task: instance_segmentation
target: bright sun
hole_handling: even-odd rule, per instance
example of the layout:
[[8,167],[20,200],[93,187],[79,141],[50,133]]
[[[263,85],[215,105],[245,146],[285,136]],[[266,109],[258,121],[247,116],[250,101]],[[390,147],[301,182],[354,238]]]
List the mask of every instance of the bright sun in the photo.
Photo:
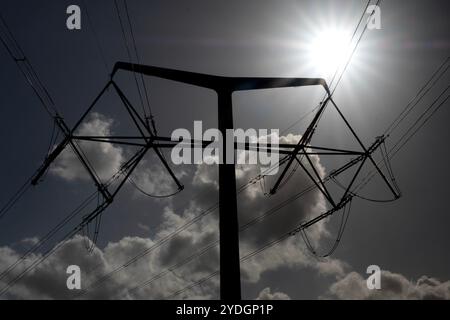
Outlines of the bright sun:
[[335,72],[336,69],[344,62],[349,54],[348,50],[349,44],[349,38],[348,33],[337,29],[331,29],[329,30],[325,30],[317,34],[312,40],[308,46],[308,50],[309,60],[313,68],[324,77],[326,77]]

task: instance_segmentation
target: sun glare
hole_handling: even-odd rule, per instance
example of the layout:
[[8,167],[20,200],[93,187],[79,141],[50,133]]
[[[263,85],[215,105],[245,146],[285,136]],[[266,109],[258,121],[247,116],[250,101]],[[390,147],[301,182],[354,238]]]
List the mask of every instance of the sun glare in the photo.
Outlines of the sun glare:
[[313,37],[308,47],[309,60],[312,67],[324,77],[330,76],[341,64],[345,62],[346,58],[349,54],[348,50],[349,44],[349,34],[343,31],[336,29],[331,29],[329,30],[324,30]]

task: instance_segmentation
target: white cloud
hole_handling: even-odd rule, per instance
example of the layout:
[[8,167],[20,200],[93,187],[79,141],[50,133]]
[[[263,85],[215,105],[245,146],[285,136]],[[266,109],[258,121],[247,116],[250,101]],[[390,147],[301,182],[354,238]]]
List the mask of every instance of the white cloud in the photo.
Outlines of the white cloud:
[[21,243],[22,244],[26,246],[32,246],[36,245],[39,241],[39,238],[37,237],[28,237],[26,238],[25,238],[20,241]]
[[[78,144],[81,149],[89,160],[90,163],[103,181],[107,180],[118,171],[124,159],[122,148],[106,143],[79,141]],[[89,175],[85,168],[84,168],[74,152],[70,147],[66,148],[57,159],[50,170],[51,173],[64,179],[69,181],[80,180],[89,180]],[[77,133],[78,135],[93,136],[108,136],[112,133],[113,120],[98,113],[92,113],[86,122],[82,123]]]
[[[143,159],[137,167],[131,177],[131,182],[135,187],[135,196],[145,196],[145,194],[156,196],[166,196],[175,193],[178,189],[178,187],[171,176],[164,167],[160,164],[160,160],[154,155],[151,155],[150,161]],[[179,180],[188,174],[180,168],[176,167],[173,170],[175,175]]]
[[[144,196],[143,192],[151,195],[162,196],[174,193],[178,188],[171,177],[155,155],[149,151],[148,157],[141,160],[131,177],[132,185],[136,185],[135,196]],[[78,141],[77,144],[103,182],[105,182],[115,174],[126,159],[126,155],[132,151],[118,146],[106,143],[82,141]],[[90,181],[90,176],[70,146],[68,146],[56,160],[50,170],[51,173],[68,181],[77,181],[75,180]],[[108,136],[113,134],[114,120],[99,113],[92,112],[89,116],[87,120],[81,124],[77,134],[83,136]],[[186,172],[179,168],[174,168],[175,175],[180,179],[186,175]]]
[[289,296],[286,294],[281,292],[277,292],[271,293],[271,289],[268,287],[261,291],[256,299],[257,300],[291,300]]
[[331,285],[323,298],[332,299],[358,300],[373,299],[396,299],[400,300],[409,299],[450,299],[450,281],[442,282],[434,278],[426,276],[420,277],[417,281],[409,280],[404,276],[400,274],[387,271],[382,271],[381,276],[381,290],[368,290],[366,280],[363,276],[356,272],[351,272]]
[[[67,298],[74,294],[65,288],[65,268],[71,264],[78,264],[84,271],[84,285],[88,284],[107,272],[126,262],[132,257],[146,249],[201,213],[215,203],[217,196],[217,165],[199,165],[192,179],[191,187],[195,194],[200,193],[201,197],[191,200],[189,205],[181,212],[175,212],[170,202],[162,214],[162,222],[153,238],[126,237],[117,242],[111,242],[103,249],[95,248],[92,254],[87,254],[81,237],[76,237],[70,241],[11,290],[10,298]],[[149,285],[132,292],[127,291],[139,283],[156,275],[200,250],[218,239],[218,225],[217,212],[208,215],[182,232],[175,238],[122,271],[91,292],[85,297],[106,299],[115,298],[160,299],[216,271],[219,267],[218,246],[201,255],[182,267],[169,272]],[[242,263],[242,280],[253,283],[258,282],[264,272],[276,270],[281,267],[302,268],[313,268],[322,274],[340,276],[344,274],[345,264],[338,260],[330,259],[318,261],[307,254],[300,236],[288,238],[287,240]],[[295,201],[240,234],[241,256],[253,251],[297,226],[300,222],[316,216],[326,210],[325,200],[319,190],[314,190],[303,196],[300,201]],[[265,196],[259,184],[252,184],[238,196],[240,225],[247,223],[303,189],[313,184],[302,170],[298,170],[293,177],[279,193],[271,197]],[[176,298],[218,298],[218,281],[217,277],[181,294]],[[74,160],[66,155],[58,167],[60,171],[54,172],[70,180],[80,177],[81,173],[72,168]],[[259,166],[239,166],[236,185],[240,186],[260,173]],[[97,115],[83,129],[90,133],[101,131],[108,132],[112,123]],[[328,235],[325,224],[318,224],[309,229],[310,240],[315,244]],[[3,248],[6,253],[0,263],[0,268],[4,269],[18,254],[11,249]],[[323,176],[325,171],[318,157],[311,158]],[[300,137],[291,135],[281,141],[294,144]],[[122,159],[122,150],[108,149],[117,159]],[[105,171],[115,170],[120,161],[113,161]],[[262,293],[267,296],[280,297],[282,293],[271,293],[267,290]],[[152,180],[148,170],[141,183]],[[165,185],[163,181],[157,180],[156,184]],[[62,168],[70,168],[70,174]],[[274,181],[266,180],[267,186]],[[110,161],[106,151],[103,155]],[[95,272],[90,270],[96,266]]]
[[150,227],[140,222],[138,222],[137,227],[146,232],[149,232],[150,231]]
[[[67,289],[66,284],[67,277],[66,270],[69,265],[79,265],[81,270],[81,284],[83,289],[100,276],[126,262],[133,256],[152,246],[154,242],[148,238],[130,237],[125,237],[118,242],[110,243],[102,250],[95,247],[91,254],[87,253],[84,244],[85,238],[77,236],[62,245],[57,251],[31,272],[27,273],[16,285],[11,288],[5,298],[10,299],[68,299],[75,298],[78,292]],[[88,293],[84,298],[97,299],[162,299],[203,276],[204,272],[193,270],[180,276],[175,273],[170,273],[158,280],[130,294],[127,290],[168,267],[164,262],[163,252],[156,251],[154,254],[146,256],[137,263],[131,265],[123,272],[118,273]],[[20,254],[9,248],[3,246],[0,250],[0,267],[2,271],[18,258]],[[190,297],[211,298],[210,293],[214,293],[214,288],[218,284],[213,284],[213,287],[196,288],[190,293]],[[24,269],[25,265],[18,268],[0,282],[1,289],[10,280]],[[26,266],[32,261],[41,257],[41,255],[34,255],[28,260]]]
[[[277,238],[294,228],[302,221],[310,219],[325,211],[326,207],[324,198],[318,190],[313,190],[302,198],[279,210],[263,221],[240,233],[240,250],[242,256],[259,248],[266,243]],[[337,276],[344,275],[345,264],[335,259],[324,259],[319,261],[305,253],[304,245],[301,236],[296,236],[288,239],[274,247],[242,263],[242,279],[251,282],[257,282],[263,273],[284,266],[295,268],[312,267],[322,274]],[[303,171],[297,170],[296,174],[282,190],[274,196],[266,197],[259,183],[251,185],[238,196],[238,210],[240,225],[242,226],[253,219],[267,212],[281,202],[289,198],[292,194],[310,186],[312,182]],[[209,195],[193,202],[182,214],[173,212],[168,208],[164,214],[164,222],[161,226],[161,234],[167,234],[197,215],[204,209],[208,208],[215,202],[217,190],[217,166],[199,165],[193,179],[194,192]],[[182,239],[174,245],[167,248],[167,256],[178,257],[180,252],[189,251],[189,247],[197,247],[218,236],[218,225],[217,212],[202,220],[193,227],[183,233]],[[240,165],[237,170],[237,187],[246,184],[249,179],[256,176],[261,172],[257,165]],[[313,243],[318,244],[319,240],[328,235],[324,224],[319,224],[308,230]],[[322,176],[326,173],[318,157],[311,157]],[[207,262],[201,267],[211,270],[218,268],[216,259]],[[282,138],[283,143],[296,143],[300,137],[291,135],[287,138]]]

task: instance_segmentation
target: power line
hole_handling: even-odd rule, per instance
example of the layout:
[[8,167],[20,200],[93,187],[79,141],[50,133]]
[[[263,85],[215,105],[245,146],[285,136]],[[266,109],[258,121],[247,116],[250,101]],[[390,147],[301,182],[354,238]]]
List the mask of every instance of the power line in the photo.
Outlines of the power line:
[[0,210],[0,221],[11,209],[24,195],[30,188],[31,186],[31,181],[34,176],[34,174],[29,178],[25,181],[25,182],[12,196],[5,204]]
[[[350,46],[357,33],[366,14],[368,8],[370,4],[371,0],[368,0],[365,6],[355,29],[350,40],[349,39],[348,46]],[[341,79],[346,70],[349,63],[352,58],[355,51],[358,46],[362,36],[361,36],[359,40],[354,47],[353,52],[349,57],[340,78]],[[284,133],[294,127],[305,119],[308,114],[306,114],[292,124],[281,132]],[[340,62],[336,68],[330,83],[330,90],[338,73],[341,68],[343,62]],[[313,113],[320,108],[326,97],[326,93],[320,102],[312,111]],[[339,80],[334,89],[333,94],[340,82]],[[378,0],[377,5],[381,4]],[[365,29],[362,34],[364,36]],[[371,16],[375,13],[372,12]],[[365,30],[367,26],[366,23]]]
[[[432,112],[426,117],[425,116],[442,97],[446,91],[450,88],[448,85],[440,94],[418,118],[407,130],[405,133],[395,144],[389,151],[388,158],[393,159],[397,155],[399,151],[403,149],[406,144],[416,135],[419,130],[423,128],[426,123],[435,115],[448,100],[450,97],[450,95],[447,95],[442,102],[438,104]],[[373,170],[367,174],[356,188],[356,192],[362,191],[361,190],[376,176]],[[420,124],[420,120],[425,117],[425,118]],[[382,163],[380,161],[378,164]]]
[[396,130],[400,124],[411,112],[427,93],[431,90],[447,71],[449,67],[447,66],[445,70],[441,72],[445,65],[450,61],[450,57],[447,58],[434,72],[431,76],[410,101],[401,112],[395,119],[388,127],[385,131],[385,134],[389,134]]
[[[445,103],[450,98],[448,94],[444,99],[431,113],[427,118],[420,123],[420,122],[425,116],[443,96],[450,88],[449,84],[429,106],[418,118],[399,140],[392,148],[390,158],[394,155],[408,143],[411,139],[428,121]],[[415,126],[418,127],[412,131]]]
[[14,61],[22,74],[25,78],[46,111],[54,119],[58,114],[58,110],[48,90],[41,80],[27,56],[25,54],[2,15],[0,13],[0,40],[6,49],[10,56]]
[[219,275],[220,275],[220,270],[216,270],[208,275],[182,289],[175,292],[169,296],[164,299],[167,300],[168,300],[177,296],[186,291],[190,290],[195,287],[201,285],[207,281]]
[[[117,0],[114,0],[114,3],[119,22],[122,35],[128,57],[129,62],[132,63],[132,57],[130,48],[126,34],[124,23],[121,16],[119,6]],[[139,97],[142,109],[144,116],[147,117],[147,113],[145,109],[143,96],[142,95],[140,86],[135,72],[133,72],[133,74]]]
[[[302,223],[300,226],[293,229],[288,232],[284,233],[277,238],[266,243],[260,247],[248,253],[240,258],[240,262],[244,262],[265,251],[270,248],[274,247],[285,240],[289,238],[298,232],[305,229]],[[165,299],[170,299],[175,297],[186,291],[191,289],[197,286],[202,284],[212,278],[218,275],[220,272],[220,270],[213,272],[205,277],[173,293]],[[348,218],[348,216],[341,225],[340,231],[337,242],[338,244],[342,236],[342,233]],[[335,250],[335,248],[331,250]]]
[[[333,95],[340,83],[347,69],[350,64],[353,57],[364,35],[367,30],[367,28],[369,21],[370,18],[369,18],[360,36],[357,41],[355,46],[352,51],[350,56],[346,63],[342,72],[336,84],[334,89],[332,90],[332,94],[330,95]],[[375,6],[378,7],[380,6],[381,0],[378,0]],[[372,17],[375,13],[375,9],[374,9],[371,14],[370,17]]]
[[93,35],[94,41],[100,57],[104,66],[106,72],[108,75],[110,68],[109,70],[108,64],[99,36],[97,32],[94,24],[91,18],[87,4],[88,3],[84,0],[83,1],[88,22],[89,25]]
[[307,112],[304,114],[296,121],[282,131],[281,130],[281,135],[285,134],[288,131],[297,125],[302,122],[309,116],[313,114],[320,108],[320,104],[315,107],[314,107],[308,112]]
[[170,273],[182,266],[186,265],[195,259],[200,257],[207,253],[214,248],[219,244],[219,240],[217,240],[207,245],[203,248],[197,251],[193,254],[187,257],[180,262],[176,263],[165,269],[151,278],[126,291],[130,293],[134,292],[143,287],[147,286],[157,280],[160,279]]
[[[147,86],[146,85],[143,74],[140,75],[140,76],[143,89],[145,96],[147,106],[152,127],[154,135],[157,135],[157,131],[151,106],[149,99]],[[128,6],[126,0],[124,0],[124,4],[126,15],[128,22],[132,40],[133,44],[133,46],[137,61],[138,64],[140,64],[140,57],[139,52],[137,48],[136,42],[134,34],[133,27],[130,17]]]
[[[244,262],[259,254],[272,247],[280,243],[291,236],[292,231],[290,231],[277,238],[250,252],[244,256],[240,258],[240,262]],[[200,285],[214,277],[220,274],[220,270],[217,270],[195,282],[173,293],[169,296],[164,299],[167,300],[173,298],[188,290]]]
[[20,257],[12,264],[7,267],[6,269],[1,272],[0,277],[0,281],[4,278],[21,263],[45,244],[49,240],[60,230],[69,222],[74,218],[95,199],[96,193],[93,193],[87,198],[74,210],[62,220],[54,227],[42,238],[34,245],[29,249]]
[[[92,194],[85,200],[73,211],[53,228],[37,243],[0,274],[0,280],[4,278],[7,275],[29,256],[41,247],[68,223],[85,209],[95,198],[95,197],[99,192],[98,190]],[[10,288],[27,274],[43,262],[61,247],[59,244],[58,245],[44,254],[41,259],[36,260],[36,261],[17,276],[12,279],[4,288],[0,290],[0,296],[7,292]],[[65,236],[61,242],[65,242],[77,233],[82,230],[86,223],[84,219],[82,223],[81,223]],[[122,171],[126,169],[129,163],[125,163],[120,170],[110,178],[106,184],[106,186],[110,185],[115,182],[122,173]],[[102,207],[97,209],[93,212],[102,210]]]
[[[116,64],[115,71],[123,70],[176,81],[216,90],[219,96],[219,129],[223,132],[227,129],[233,127],[231,114],[232,106],[231,93],[243,89],[247,90],[280,87],[302,86],[314,84],[324,86],[327,90],[328,86],[322,79],[306,79],[292,78],[288,79],[268,78],[250,78],[222,77],[169,69],[120,62]],[[221,184],[219,195],[221,207],[221,212],[232,212],[230,220],[221,215],[220,232],[221,238],[225,237],[229,241],[221,241],[221,263],[221,272],[223,296],[229,296],[240,297],[239,264],[237,234],[228,235],[227,231],[233,230],[238,231],[237,220],[237,212],[235,178],[234,167],[221,165],[219,169],[219,173]],[[300,153],[307,156],[307,152],[303,149],[312,149],[308,145],[320,117],[327,103],[324,103],[314,118],[300,142],[287,148],[294,148],[288,162],[290,167],[294,158],[299,161],[296,156]],[[363,161],[351,183],[350,188],[359,172],[362,165],[368,157],[372,163],[371,154],[373,150],[369,152],[362,143],[334,102],[331,98],[326,102],[331,101],[350,130],[364,152],[358,151],[318,148],[330,151],[315,154],[350,154],[364,156],[358,161]],[[319,181],[317,182],[311,174],[308,175],[315,183],[320,183],[324,187],[322,179],[309,158],[305,157],[311,164]],[[395,192],[384,175],[380,173],[392,192]],[[327,199],[335,206],[333,199],[328,195]],[[285,168],[282,175],[278,181],[283,178],[288,168]],[[327,192],[326,188],[320,188],[322,192]],[[227,268],[226,263],[231,263]],[[169,144],[163,147],[171,147]]]
[[22,271],[15,277],[11,280],[7,282],[6,286],[0,290],[0,296],[2,296],[9,291],[9,289],[15,285],[19,281],[29,272],[42,263],[49,257],[53,254],[67,242],[72,237],[80,230],[75,229],[68,233],[61,239],[56,246],[46,251],[40,258],[36,260]]
[[[239,228],[239,232],[243,232],[258,223],[277,212],[291,203],[318,187],[313,183],[312,185],[297,193],[266,211],[266,212],[259,216],[250,220]],[[121,267],[116,268],[90,285],[87,289],[83,290],[78,297],[87,294],[87,290],[95,288],[111,277],[115,274],[123,270],[160,246],[159,242],[150,247],[120,266]],[[208,250],[213,248],[220,243],[218,241],[214,241],[206,246],[206,251],[200,250],[201,254],[196,253],[182,261],[166,269],[149,279],[134,287],[133,291],[151,283],[169,273],[175,269],[179,268],[193,260],[194,258],[204,254]],[[340,241],[348,219],[348,212],[345,216],[345,223],[341,222],[341,228],[340,228],[332,250],[328,255],[335,251]],[[184,225],[176,230],[176,234],[172,233],[167,236],[171,238],[180,232],[186,229]],[[248,186],[254,184],[254,179],[250,179],[246,185]],[[323,179],[326,181],[330,180],[331,176],[330,175]],[[239,193],[246,189],[245,188],[241,188]],[[166,237],[162,240],[166,242]]]
[[[0,40],[20,71],[30,86],[46,112],[53,120],[53,125],[52,134],[48,150],[50,151],[51,147],[58,137],[59,131],[56,127],[56,122],[59,117],[58,110],[48,90],[38,75],[30,61],[25,54],[3,16],[0,13]],[[4,217],[10,210],[23,196],[30,188],[30,182],[36,173],[34,173],[18,190],[2,208],[0,211],[0,219]]]
[[147,191],[146,191],[136,183],[132,177],[129,177],[128,180],[132,186],[142,194],[148,197],[153,198],[161,199],[173,197],[174,196],[182,191],[183,190],[179,189],[175,191],[168,194],[162,195],[160,195],[152,194]]
[[[300,226],[283,235],[241,258],[241,262],[247,260],[254,256],[279,243],[296,233],[301,232],[308,249],[315,255],[317,256],[316,250],[312,247],[307,235],[303,231],[310,226],[315,223],[341,209],[343,209],[343,214],[337,236],[335,241],[328,253],[318,257],[327,257],[335,251],[340,242],[348,220],[349,214],[351,209],[350,204],[353,196],[348,196],[342,201],[342,205],[327,212],[305,223],[301,223]],[[171,297],[175,296],[191,288],[199,283],[202,283],[211,277],[216,275],[219,272],[217,271],[193,284],[177,292],[170,296]],[[287,201],[287,203],[283,203],[274,208],[274,212],[287,205],[290,201]],[[332,172],[328,177],[324,178],[324,182],[333,178],[336,174]],[[267,213],[262,215],[263,217],[273,213],[270,209]],[[309,188],[316,188],[318,185],[313,185]],[[253,223],[249,223],[244,226],[249,227]],[[295,196],[288,200],[295,201]],[[308,188],[302,192],[309,192]],[[255,221],[259,221],[258,217]]]
[[[348,57],[339,79],[333,90],[332,95],[338,86],[339,86],[340,80],[343,76],[343,75],[346,71],[348,66],[349,65],[358,46],[367,28],[368,22],[370,21],[367,21],[366,26],[365,24],[364,29],[361,34],[349,57]],[[355,37],[367,12],[367,10],[370,4],[371,0],[368,0],[367,3],[364,8],[360,18],[356,27],[349,42],[348,47],[352,44]],[[343,61],[341,61],[336,70],[330,82],[330,88],[331,88],[343,63]],[[379,0],[376,5],[378,6],[379,5],[381,0]],[[370,14],[370,18],[374,13],[374,11]]]
[[[443,63],[439,67],[432,75],[428,81],[420,88],[418,92],[386,130],[384,133],[390,135],[411,112],[427,94],[439,81],[448,70],[450,66],[448,66],[443,70],[446,64],[450,61],[450,57],[447,57]],[[384,166],[388,165],[388,171],[390,166],[389,159],[392,159],[412,138],[446,102],[449,98],[448,96],[440,103],[425,121],[415,129],[413,133],[407,136],[424,116],[438,101],[449,88],[448,86],[431,105],[426,110],[397,142],[395,146],[392,147],[387,158],[383,157],[383,161],[388,161]],[[356,193],[366,186],[373,178],[376,174],[374,170],[363,179],[358,187],[356,192],[352,192],[352,194],[364,200],[376,202],[387,202],[382,200],[374,200],[361,196]],[[357,44],[359,43],[367,28],[366,27],[358,40]],[[356,48],[356,46],[351,55],[352,57]],[[342,74],[341,76],[336,86],[339,84]],[[394,185],[396,185],[394,177],[393,179]],[[348,62],[344,70],[348,67]],[[332,93],[337,89],[335,87]],[[400,141],[406,139],[403,143]],[[379,5],[380,0],[376,3]],[[390,173],[392,178],[392,173]]]
[[[434,87],[435,87],[442,77],[448,70],[448,67],[444,70],[445,65],[450,61],[450,57],[447,57],[444,61],[418,91],[400,113],[386,129],[385,134],[391,135],[400,125],[419,103],[430,91]],[[355,188],[354,193],[359,192],[375,177],[376,173],[372,170],[367,174]],[[406,144],[413,136],[409,136],[402,144],[400,139],[396,142],[397,150],[392,150],[395,148],[391,148],[386,157],[389,160],[393,159],[396,155]],[[416,125],[418,120],[406,130],[410,131]],[[436,113],[446,101],[445,99],[436,109]],[[427,118],[426,122],[435,114],[433,113]],[[420,117],[422,117],[427,113],[424,111]],[[413,133],[415,134],[425,123]],[[384,159],[378,162],[379,166]],[[430,107],[437,102],[435,100]],[[359,195],[360,198],[364,199],[366,198]],[[405,137],[400,138],[404,139]]]
[[331,248],[324,254],[319,255],[312,245],[310,240],[306,232],[306,229],[301,229],[300,232],[304,242],[307,248],[314,257],[319,258],[326,258],[330,256],[335,252],[339,245],[342,239],[350,214],[352,201],[351,201],[343,207],[342,211],[342,215],[339,227],[336,238]]
[[[124,36],[125,43],[127,48],[127,52],[131,62],[131,56],[130,51],[126,37],[124,27],[119,10],[117,3],[117,1],[115,1],[115,3],[120,22],[122,31],[122,35]],[[100,215],[102,211],[98,210],[96,210],[100,208],[97,208],[97,209],[83,220],[82,224],[78,226],[81,227],[85,225],[94,219],[97,219],[99,213]],[[227,98],[228,91],[226,94],[222,93],[221,100],[223,104],[224,100],[227,104],[228,102],[228,96]],[[137,164],[145,153],[146,150],[148,150],[149,146],[147,145],[145,150],[140,156],[138,160],[133,165],[133,170]],[[139,92],[140,93],[140,87],[138,81],[137,82],[136,72],[133,70],[134,75],[135,79]],[[143,102],[142,95],[140,94],[141,102],[143,109],[145,115],[145,110]],[[85,162],[83,158],[76,151],[76,148],[74,148],[75,150],[74,150],[80,158],[80,159],[83,163]],[[224,80],[223,78],[219,78],[220,82],[226,81],[230,80]],[[243,81],[238,79],[237,79],[233,79],[233,81],[238,81],[236,82]],[[221,86],[222,84],[218,82],[216,82],[216,84]],[[309,143],[310,137],[308,137],[307,142],[308,143]],[[90,166],[89,162],[87,162],[87,166],[89,167]],[[208,76],[207,76],[209,80],[212,77]],[[93,174],[95,179],[95,177],[96,176],[95,172]],[[226,126],[230,126],[230,124],[226,124]],[[74,147],[72,144],[72,141],[70,146]],[[229,178],[232,174],[228,174]],[[221,204],[225,203],[226,205],[226,202],[221,202]],[[317,117],[314,119],[316,120],[319,118]],[[230,207],[230,209],[231,209],[235,211],[234,209]],[[134,65],[131,68],[134,69]],[[321,116],[321,112],[320,114],[317,116]],[[225,234],[221,232],[221,235]],[[145,136],[142,137],[145,139]],[[231,173],[234,175],[234,172]],[[207,78],[203,78],[203,80]],[[305,84],[301,84],[299,85],[303,85]],[[232,199],[230,199],[230,203]],[[131,174],[131,170],[130,173],[128,174]],[[121,98],[123,98],[122,95]],[[235,181],[232,182],[235,183]],[[222,258],[221,261],[223,261]],[[229,84],[228,82],[226,83]],[[234,185],[233,188],[234,190]]]
[[[188,257],[181,262],[173,265],[162,272],[161,272],[150,279],[134,287],[128,292],[132,292],[138,289],[148,285],[173,271],[174,270],[182,266],[207,253],[210,249],[215,248],[219,243],[218,239],[199,251]],[[273,246],[281,242],[290,236],[290,232],[277,239],[268,243],[244,256],[239,261],[244,262],[247,260]],[[196,286],[200,285],[220,273],[220,271],[216,271],[201,279],[174,293],[166,299],[169,299],[191,289]]]
[[[317,185],[315,184],[305,190],[298,193],[274,207],[267,212],[261,216],[254,219],[245,224],[240,230],[241,231],[245,230],[256,223],[260,222],[260,221],[294,201],[303,195],[317,187]],[[130,264],[135,262],[148,253],[149,249],[136,256],[126,263],[107,274],[100,279],[93,283],[89,288],[95,287],[103,282],[114,274],[124,269],[130,265]],[[263,174],[258,176],[253,179],[250,179],[248,183],[239,189],[239,194],[248,186],[255,183]],[[329,176],[324,178],[323,181],[325,182],[331,179],[331,177],[336,175],[339,173],[331,173]],[[341,236],[341,232],[339,232],[336,242],[337,244],[339,241]],[[288,157],[287,155],[281,162],[285,161]],[[353,161],[353,165],[358,162]],[[149,248],[151,252],[154,248]],[[171,234],[169,236],[171,237],[175,234]],[[164,243],[167,239],[163,239]],[[268,171],[272,169],[269,167]],[[154,245],[161,245],[158,243]],[[185,224],[181,227],[184,228]],[[343,167],[349,167],[347,165]],[[87,293],[85,291],[83,294]]]
[[78,296],[82,296],[87,294],[88,290],[92,289],[97,287],[116,274],[152,252],[166,243],[186,229],[197,222],[205,216],[213,212],[218,208],[218,203],[204,211],[193,219],[179,227],[176,230],[159,240],[150,247],[142,251],[133,257],[123,264],[115,268],[111,271],[102,276],[94,282],[90,284],[87,288],[81,291]]
[[[147,145],[143,148],[133,157],[125,164],[122,167],[119,172],[123,173],[123,170],[130,171],[121,182],[117,188],[114,192],[114,196],[123,185],[124,183],[140,161],[150,147]],[[81,230],[94,219],[99,222],[99,216],[106,208],[111,203],[110,199],[106,197],[106,202],[102,203],[100,207],[99,206],[89,215],[84,217],[82,222],[76,227]],[[80,159],[81,162],[87,166],[88,170],[93,176],[95,181],[97,182],[95,172],[91,172],[91,166],[88,159],[86,160],[82,159],[83,152],[76,149],[74,145],[74,141],[71,141],[61,144],[65,146],[68,142],[73,147],[75,152]],[[107,191],[107,185],[99,184],[100,182],[97,183],[98,191],[102,192]],[[102,91],[98,97],[94,101],[89,110],[93,107],[98,100],[102,93],[104,93],[109,85],[109,83]],[[98,235],[98,230],[99,224],[97,224],[96,231],[94,235],[94,240]],[[59,145],[56,151],[61,152],[62,148]],[[126,106],[132,109],[132,106]],[[124,101],[125,104],[129,101]],[[122,95],[121,98],[125,99]],[[120,90],[117,92],[120,94]],[[87,113],[86,111],[84,117]],[[19,259],[18,263],[21,261]]]
[[[44,253],[42,257],[36,260],[11,280],[7,284],[5,287],[0,290],[0,296],[4,295],[12,287],[19,281],[28,273],[32,271],[52,255],[68,241],[83,229],[84,224],[80,224],[68,233],[58,242],[56,246],[48,250]],[[12,265],[2,272],[1,278],[5,277],[11,271],[30,254],[35,251],[51,238],[58,231],[62,228],[71,220],[77,215],[94,199],[90,198],[89,202],[85,202],[81,205],[52,230],[48,233],[46,237],[35,246],[33,247],[31,252],[28,252],[22,256]],[[97,208],[96,211],[102,210],[102,208]]]
[[[115,268],[111,271],[102,276],[97,280],[91,284],[78,295],[81,296],[85,295],[89,289],[95,288],[111,277],[113,276],[152,252],[156,249],[160,247],[179,234],[188,228],[192,225],[198,222],[203,218],[208,215],[214,212],[218,207],[219,203],[217,202],[202,212],[179,227],[174,231],[159,240],[150,247],[142,251],[133,257],[123,264]],[[258,175],[250,180],[239,188],[237,194],[240,194],[257,181],[257,179],[260,179],[261,175]],[[248,228],[255,223],[255,220],[250,221],[241,228],[242,231]],[[263,171],[263,175],[264,174],[271,171],[274,167],[270,167]],[[291,198],[291,202],[299,198],[301,193],[299,193],[296,198]],[[269,216],[271,213],[267,212],[265,216]],[[309,191],[313,189],[309,189]],[[94,270],[98,268],[96,267]]]

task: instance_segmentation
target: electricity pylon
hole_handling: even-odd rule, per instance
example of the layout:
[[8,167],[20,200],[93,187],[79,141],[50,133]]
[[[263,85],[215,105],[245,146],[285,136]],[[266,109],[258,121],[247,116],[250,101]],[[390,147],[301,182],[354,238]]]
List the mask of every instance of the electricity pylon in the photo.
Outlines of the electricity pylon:
[[[351,189],[364,164],[368,160],[373,164],[395,197],[399,195],[372,158],[372,154],[385,139],[380,136],[371,147],[366,148],[335,103],[325,80],[318,78],[271,78],[249,77],[224,77],[122,62],[118,62],[114,67],[110,80],[72,129],[67,126],[61,117],[55,117],[55,122],[64,135],[63,140],[46,159],[39,171],[32,181],[33,185],[37,184],[52,163],[66,147],[70,146],[91,177],[103,199],[94,211],[84,217],[80,224],[83,228],[99,216],[112,202],[134,170],[150,149],[154,151],[180,190],[184,188],[177,178],[159,149],[175,147],[180,141],[174,141],[169,137],[162,137],[155,135],[147,121],[139,114],[113,79],[119,70],[170,80],[209,89],[215,91],[218,97],[218,128],[223,137],[223,146],[227,145],[227,129],[234,129],[232,93],[238,91],[292,87],[319,86],[324,88],[327,98],[321,105],[300,141],[296,144],[280,144],[275,148],[268,144],[256,143],[246,143],[242,146],[235,144],[235,149],[246,148],[256,151],[277,152],[288,157],[287,164],[270,192],[274,195],[294,161],[299,164],[330,204],[332,208],[327,212],[299,227],[304,228],[309,227],[340,209],[352,198]],[[220,296],[222,300],[232,301],[241,299],[238,213],[237,209],[235,164],[219,163],[219,222],[220,244]],[[107,89],[112,87],[116,91],[134,124],[139,132],[139,136],[77,136],[76,131],[93,109]],[[123,176],[117,187],[113,188],[98,177],[78,144],[79,141],[88,141],[138,147],[138,152],[119,168]],[[361,147],[360,151],[314,146],[310,142],[322,114],[329,103],[333,105]],[[310,155],[354,155],[354,159],[332,173],[336,176],[354,166],[359,165],[344,194],[340,199],[333,199],[322,178],[311,160]],[[187,143],[195,147],[204,147],[213,141],[191,141]],[[312,170],[308,170],[298,156],[306,158]],[[227,154],[222,154],[224,160]]]

